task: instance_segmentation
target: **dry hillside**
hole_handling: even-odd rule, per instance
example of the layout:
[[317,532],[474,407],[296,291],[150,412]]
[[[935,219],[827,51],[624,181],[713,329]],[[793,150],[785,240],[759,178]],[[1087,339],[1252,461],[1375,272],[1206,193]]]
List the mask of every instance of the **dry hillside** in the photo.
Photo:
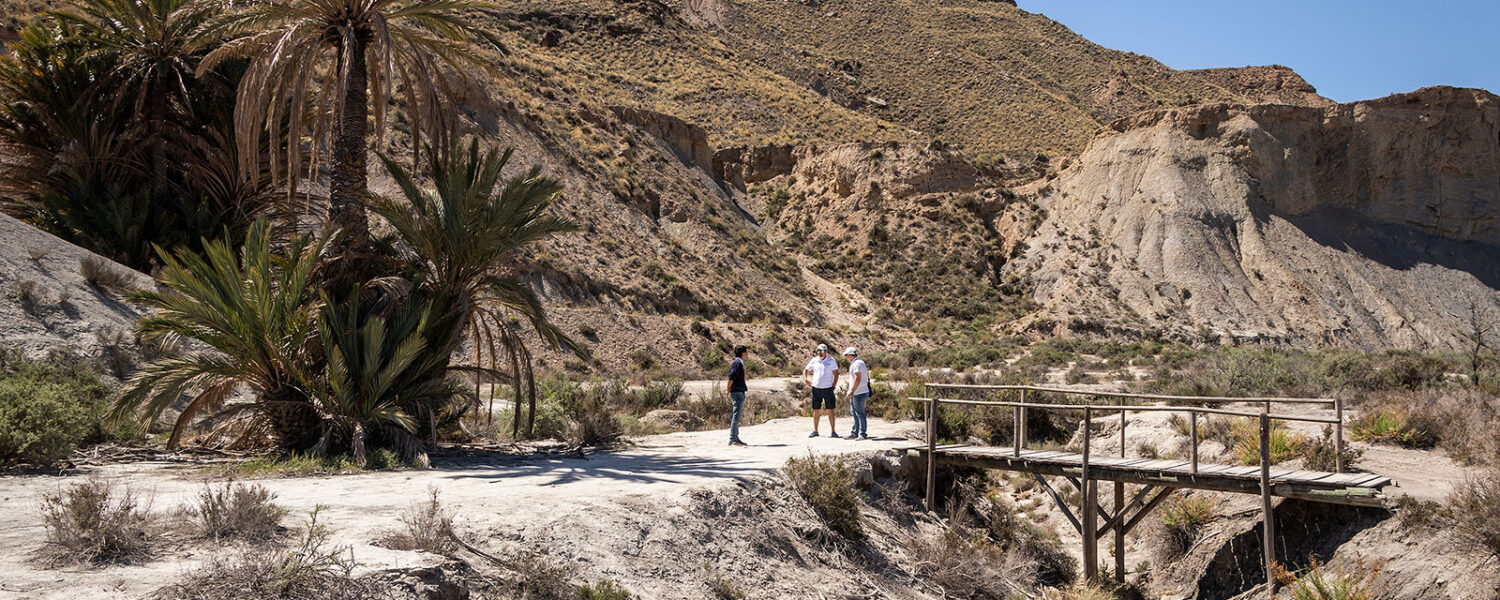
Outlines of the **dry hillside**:
[[1045,307],[1031,327],[1099,331],[1163,329],[1188,335],[1366,347],[1450,347],[1465,330],[1472,304],[1484,312],[1500,305],[1500,230],[1494,216],[1500,203],[1500,98],[1481,90],[1430,88],[1380,99],[1328,107],[1205,105],[1144,113],[1112,124],[1044,193],[1041,202],[1049,214],[1015,271],[1036,284],[1036,299]]

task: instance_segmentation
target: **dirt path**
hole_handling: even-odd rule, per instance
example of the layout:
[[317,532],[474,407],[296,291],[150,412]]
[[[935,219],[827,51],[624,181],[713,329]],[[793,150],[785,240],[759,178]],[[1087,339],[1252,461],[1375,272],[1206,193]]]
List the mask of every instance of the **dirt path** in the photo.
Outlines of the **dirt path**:
[[[324,506],[319,520],[333,528],[336,544],[349,544],[363,569],[421,566],[434,560],[429,554],[386,550],[370,543],[398,528],[404,511],[437,488],[444,504],[459,516],[460,529],[499,530],[543,516],[550,518],[623,502],[643,504],[672,501],[697,488],[726,484],[777,471],[791,456],[887,449],[910,443],[906,436],[918,430],[914,423],[871,422],[872,440],[854,441],[825,437],[808,438],[809,418],[788,418],[742,429],[741,436],[751,447],[727,447],[727,432],[720,430],[642,437],[633,448],[578,457],[547,456],[436,460],[433,469],[346,475],[258,480],[278,496],[277,502],[293,511],[288,523],[301,522],[314,507]],[[94,569],[43,569],[29,557],[45,539],[38,508],[43,495],[88,476],[0,476],[0,546],[6,549],[0,561],[0,599],[141,597],[204,562],[213,549],[203,545],[168,548],[151,562]],[[203,488],[206,470],[200,466],[162,463],[135,463],[92,469],[89,474],[116,479],[152,496],[154,509],[162,514],[188,504]]]

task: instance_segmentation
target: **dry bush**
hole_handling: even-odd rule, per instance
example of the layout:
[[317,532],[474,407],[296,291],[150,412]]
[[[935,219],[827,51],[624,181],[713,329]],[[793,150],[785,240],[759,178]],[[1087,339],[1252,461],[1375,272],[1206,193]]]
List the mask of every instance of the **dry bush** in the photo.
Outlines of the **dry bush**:
[[1402,525],[1409,528],[1419,528],[1432,526],[1445,521],[1452,516],[1449,510],[1443,504],[1429,500],[1422,500],[1404,494],[1395,500],[1397,515]]
[[633,600],[637,597],[622,585],[612,580],[602,580],[592,584],[588,584],[578,587],[577,595],[578,600]]
[[201,569],[191,573],[177,583],[158,592],[157,597],[163,600],[214,600],[224,598],[251,600],[267,600],[289,598],[313,598],[333,600],[358,600],[386,596],[384,588],[376,582],[351,577],[355,564],[348,546],[328,547],[331,534],[326,527],[318,523],[320,507],[312,512],[307,527],[294,545],[284,549],[261,549],[245,553],[233,559],[217,558]]
[[149,555],[153,520],[149,510],[149,498],[144,505],[128,486],[117,486],[108,480],[91,479],[55,493],[44,494],[42,503],[43,521],[47,536],[42,555],[52,561],[94,564],[129,561]]
[[1208,523],[1216,517],[1216,503],[1212,497],[1200,495],[1190,495],[1170,499],[1160,508],[1160,526],[1153,534],[1158,559],[1169,561],[1182,557],[1191,549]]
[[849,539],[862,539],[866,536],[861,525],[860,502],[855,486],[854,472],[841,456],[823,456],[810,454],[806,457],[791,457],[785,464],[783,471],[795,490],[805,499],[818,515],[830,528]]
[[509,566],[518,577],[512,581],[516,600],[553,600],[571,597],[575,594],[575,588],[569,581],[575,571],[571,565],[540,552],[522,551]]
[[1500,557],[1500,471],[1492,471],[1482,476],[1470,478],[1455,488],[1447,501],[1447,506],[1455,521],[1454,533],[1460,541],[1472,547]]
[[415,504],[407,509],[400,519],[405,530],[385,537],[381,541],[384,546],[399,550],[418,550],[445,555],[456,551],[458,547],[455,537],[452,515],[441,504],[438,490],[430,490],[430,496],[427,501]]
[[91,255],[80,260],[80,273],[88,284],[98,290],[122,293],[132,289],[132,275],[115,267],[107,260],[101,257]]
[[20,279],[13,284],[11,292],[27,314],[37,315],[44,302],[44,291],[38,281],[27,279]]
[[193,510],[200,535],[216,540],[231,538],[259,541],[269,540],[277,536],[282,530],[280,523],[289,511],[273,502],[275,495],[259,484],[238,484],[227,482],[220,487],[206,486]]
[[1017,580],[1029,577],[1029,565],[1022,561],[1012,560],[1020,556],[1007,553],[981,535],[976,535],[966,527],[950,523],[949,527],[929,534],[916,536],[908,544],[907,555],[911,561],[910,568],[931,584],[940,588],[944,598],[1005,598],[1017,592]]
[[601,396],[594,394],[586,394],[569,405],[569,421],[566,427],[566,439],[571,443],[583,446],[607,446],[617,444],[624,435],[624,428],[614,410],[604,400]]
[[[1216,441],[1228,448],[1235,446],[1235,435],[1232,418],[1208,416],[1210,417],[1198,419],[1197,428],[1197,435],[1199,443],[1208,440]],[[1192,427],[1190,419],[1174,412],[1168,418],[1169,423],[1180,435],[1187,437],[1191,435]]]
[[[1337,470],[1340,454],[1337,445],[1333,439],[1333,428],[1330,424],[1324,426],[1321,437],[1313,439],[1302,448],[1302,455],[1304,462],[1304,467],[1309,470],[1331,472]],[[1346,471],[1353,469],[1363,456],[1363,451],[1350,448],[1346,446],[1342,453],[1342,464]]]

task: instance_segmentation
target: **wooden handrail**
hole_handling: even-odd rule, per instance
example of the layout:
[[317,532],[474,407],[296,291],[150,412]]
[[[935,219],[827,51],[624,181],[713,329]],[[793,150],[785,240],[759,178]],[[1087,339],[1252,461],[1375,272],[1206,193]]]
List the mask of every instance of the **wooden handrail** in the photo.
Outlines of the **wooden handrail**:
[[1132,398],[1166,401],[1177,400],[1195,402],[1226,403],[1286,403],[1334,405],[1338,400],[1322,398],[1253,397],[1180,396],[1102,391],[1023,385],[990,385],[968,384],[924,383],[925,387],[990,390],[1017,390],[1090,396]]
[[931,404],[935,400],[945,404],[984,406],[1033,408],[1060,410],[1080,410],[1089,409],[1101,411],[1146,412],[1189,412],[1218,415],[1254,418],[1267,414],[1274,420],[1331,424],[1337,424],[1337,419],[1256,412],[1250,412],[1187,406],[1161,406],[1139,405],[1130,406],[1047,404],[994,401],[963,400],[944,398],[910,397],[907,400]]

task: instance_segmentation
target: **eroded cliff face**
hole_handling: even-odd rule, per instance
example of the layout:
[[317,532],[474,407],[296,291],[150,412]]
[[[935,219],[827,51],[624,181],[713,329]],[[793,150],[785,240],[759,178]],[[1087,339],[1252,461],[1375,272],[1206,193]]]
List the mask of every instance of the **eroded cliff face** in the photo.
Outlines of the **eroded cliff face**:
[[1450,347],[1457,344],[1474,306],[1495,311],[1500,304],[1500,128],[1500,98],[1480,90],[1430,88],[1377,100],[1318,108],[1277,105],[1204,105],[1144,113],[1112,123],[1058,179],[1040,203],[1050,212],[1023,258],[1009,266],[1032,279],[1043,310],[1025,325],[1102,331],[1162,329],[1183,335],[1367,347]]

